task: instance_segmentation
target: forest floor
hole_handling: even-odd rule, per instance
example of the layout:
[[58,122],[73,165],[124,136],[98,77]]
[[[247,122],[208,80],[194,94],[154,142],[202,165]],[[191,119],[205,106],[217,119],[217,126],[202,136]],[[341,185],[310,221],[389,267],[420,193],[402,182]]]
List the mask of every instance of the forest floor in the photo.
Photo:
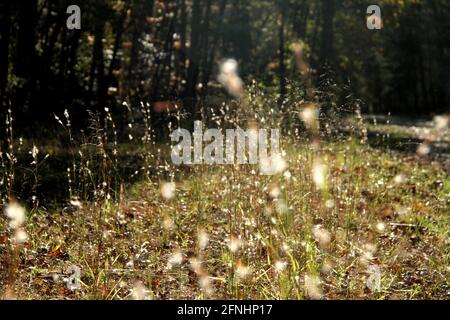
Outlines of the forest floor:
[[252,166],[198,166],[179,170],[173,183],[165,182],[168,176],[136,182],[128,189],[122,191],[118,203],[110,201],[87,203],[74,202],[62,210],[35,210],[29,214],[25,227],[28,239],[23,245],[11,244],[7,221],[3,220],[0,234],[1,262],[0,294],[21,299],[207,299],[215,298],[228,299],[450,299],[450,151],[450,138],[448,134],[420,155],[415,151],[432,129],[431,123],[403,120],[369,117],[367,121],[368,143],[353,138],[337,141],[322,142],[319,152],[305,142],[283,141],[287,168],[275,176],[262,176]]

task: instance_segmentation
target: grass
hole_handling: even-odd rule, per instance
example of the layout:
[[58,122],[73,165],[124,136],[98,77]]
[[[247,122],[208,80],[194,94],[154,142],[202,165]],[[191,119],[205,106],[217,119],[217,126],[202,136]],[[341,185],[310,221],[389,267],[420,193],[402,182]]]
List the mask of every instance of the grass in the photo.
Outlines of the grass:
[[[0,292],[8,293],[7,275],[12,254],[8,247],[18,248],[17,268],[13,285],[14,297],[25,299],[124,299],[139,298],[174,299],[450,299],[449,275],[450,191],[449,169],[444,162],[404,152],[373,148],[357,139],[349,137],[338,141],[323,142],[318,149],[306,142],[287,138],[282,142],[288,169],[274,176],[259,176],[257,166],[210,166],[174,167],[162,161],[154,165],[158,173],[135,182],[128,188],[121,188],[116,197],[75,202],[60,210],[35,209],[29,212],[25,228],[29,241],[14,245],[9,239],[12,233],[4,218],[0,234],[1,264]],[[70,274],[74,265],[80,268],[79,276]],[[176,189],[170,191],[169,181],[175,181]],[[323,183],[318,183],[317,174],[325,176]],[[171,194],[160,193],[162,187],[168,188]],[[316,167],[317,158],[326,166]]]

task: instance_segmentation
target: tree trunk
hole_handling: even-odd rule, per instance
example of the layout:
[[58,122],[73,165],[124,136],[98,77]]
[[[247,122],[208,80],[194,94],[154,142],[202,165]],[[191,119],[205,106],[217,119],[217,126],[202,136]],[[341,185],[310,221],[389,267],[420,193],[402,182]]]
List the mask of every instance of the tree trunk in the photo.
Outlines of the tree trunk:
[[185,101],[184,105],[187,109],[188,117],[188,127],[193,130],[193,123],[199,116],[196,104],[196,88],[199,72],[199,66],[201,55],[201,51],[199,47],[200,42],[201,22],[201,11],[200,0],[193,0],[192,16],[189,55],[189,65],[187,73],[187,80],[185,94]]
[[280,4],[279,29],[278,33],[279,39],[279,50],[278,54],[279,64],[279,90],[280,98],[279,103],[281,108],[287,92],[286,87],[286,76],[285,53],[285,24],[286,8],[284,3],[280,3]]
[[227,1],[228,0],[222,0],[220,4],[219,14],[216,27],[213,36],[211,47],[206,58],[206,66],[203,70],[202,83],[204,92],[206,92],[208,88],[208,84],[210,80],[213,67],[214,59],[215,58],[222,28]]
[[207,89],[204,82],[204,75],[208,66],[209,49],[210,29],[211,1],[212,0],[207,0],[207,5],[202,25],[202,35],[201,43],[200,47],[202,51],[201,55],[202,67],[202,78],[201,82],[202,86],[201,94],[204,98]]
[[9,46],[10,42],[11,22],[11,3],[8,1],[2,1],[0,4],[0,109],[3,114],[3,108],[6,104],[6,100],[7,84],[9,69]]
[[332,65],[334,55],[333,51],[334,47],[333,43],[334,41],[334,28],[335,4],[335,0],[322,0],[322,33],[321,44],[320,59],[321,69],[324,70],[323,66],[327,64]]
[[130,8],[131,0],[127,0],[122,11],[117,19],[115,30],[116,35],[115,38],[113,52],[106,79],[107,85],[108,86],[111,84],[114,70],[117,66],[117,57],[120,47],[122,43],[122,37],[124,32],[125,26],[124,26],[127,16],[127,12]]
[[180,78],[185,79],[186,73],[186,65],[187,51],[186,47],[187,35],[187,19],[186,0],[180,0],[180,9],[181,13],[180,22],[180,35],[179,64],[179,70],[177,73],[177,77],[182,77]]
[[37,0],[21,0],[17,2],[18,8],[18,24],[17,43],[15,52],[14,67],[14,74],[18,77],[24,79],[23,85],[15,90],[14,97],[13,106],[25,113],[32,103],[35,91],[35,77],[38,66],[36,62],[36,52],[35,48],[36,44],[36,35],[35,37],[37,20]]
[[[106,83],[105,67],[104,58],[103,43],[105,24],[105,9],[103,0],[101,0],[97,3],[96,12],[98,16],[95,20],[94,33],[94,42],[92,54],[92,58],[89,84],[89,88],[91,99],[90,103],[94,102],[95,110],[102,110],[105,106],[107,90]],[[96,95],[94,99],[94,85],[96,84],[95,91]]]
[[136,0],[132,10],[131,23],[133,23],[132,30],[131,44],[130,61],[127,69],[126,78],[126,87],[125,91],[130,95],[132,101],[130,102],[134,105],[138,104],[140,99],[139,95],[139,81],[138,77],[139,71],[139,55],[142,49],[142,45],[140,43],[140,39],[146,28],[146,23],[145,18],[151,16],[153,13],[154,0]]

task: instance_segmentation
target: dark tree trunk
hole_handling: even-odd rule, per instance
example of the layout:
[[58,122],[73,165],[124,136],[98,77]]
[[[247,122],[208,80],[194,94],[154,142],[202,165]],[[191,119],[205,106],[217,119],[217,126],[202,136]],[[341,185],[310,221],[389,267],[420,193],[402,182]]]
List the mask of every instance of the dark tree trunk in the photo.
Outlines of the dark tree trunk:
[[8,1],[1,1],[0,6],[0,109],[3,114],[3,108],[6,104],[7,81],[8,77],[9,69],[9,47],[10,43],[11,23],[11,3]]
[[332,65],[334,53],[334,44],[333,46],[334,38],[334,27],[335,5],[335,0],[322,0],[322,35],[321,40],[320,59],[320,63],[322,67],[327,64]]
[[298,40],[299,40],[305,37],[306,31],[307,22],[309,10],[309,5],[307,0],[303,0],[301,4],[300,4],[296,2],[296,4],[294,8],[295,10],[293,20],[293,26],[295,34]]
[[7,150],[6,128],[4,127],[6,122],[6,116],[9,100],[7,86],[9,70],[9,49],[10,45],[11,21],[11,5],[9,1],[2,1],[0,4],[0,152]]
[[210,26],[211,4],[212,0],[208,0],[202,25],[202,38],[200,47],[202,51],[201,55],[202,67],[202,82],[201,80],[202,88],[202,97],[204,97],[207,88],[204,82],[204,75],[208,66],[209,49],[210,31]]
[[446,13],[450,12],[450,8],[445,6],[440,2],[446,2],[448,1],[431,0],[430,2],[432,10],[432,15],[435,33],[433,40],[435,44],[433,52],[436,57],[433,62],[436,74],[433,75],[434,81],[436,85],[433,95],[436,102],[436,107],[440,109],[449,108],[450,106],[450,80],[448,68],[442,68],[443,65],[450,65],[450,37],[448,31],[448,17],[446,17]]
[[67,103],[71,103],[74,98],[78,97],[80,93],[79,91],[80,85],[77,80],[75,68],[77,61],[77,54],[81,36],[81,30],[74,30],[67,35],[67,42],[65,46],[65,50],[61,52],[60,58],[61,64],[66,66],[59,71],[58,82],[59,90],[64,97]]
[[115,27],[115,38],[113,52],[110,64],[108,70],[106,81],[108,87],[110,85],[113,79],[113,75],[114,71],[117,67],[117,57],[122,41],[123,34],[125,29],[125,24],[127,13],[130,8],[131,0],[127,0],[123,9],[120,15],[117,19]]
[[179,67],[180,68],[177,74],[177,77],[181,77],[183,80],[186,76],[186,67],[187,51],[186,47],[187,35],[187,19],[186,0],[180,0],[180,28],[180,39],[179,60],[180,60]]
[[15,90],[14,97],[13,106],[22,112],[27,112],[28,109],[33,101],[35,90],[35,77],[38,66],[36,62],[36,49],[35,51],[36,41],[37,7],[37,0],[20,0],[17,2],[18,14],[18,24],[17,43],[15,52],[14,67],[14,74],[18,77],[24,80],[23,85]]
[[[62,92],[56,89],[60,86],[64,86],[64,82],[58,82],[57,74],[52,67],[56,54],[58,42],[61,46],[61,55],[63,54],[66,43],[67,30],[65,25],[66,21],[66,8],[63,2],[59,6],[49,8],[56,11],[58,15],[55,17],[49,15],[46,22],[46,41],[42,53],[39,58],[38,70],[39,70],[36,82],[36,86],[37,90],[34,102],[37,105],[44,111],[40,113],[43,117],[47,117],[54,112],[59,105],[66,105],[67,102]],[[66,60],[60,57],[59,69],[62,73],[64,71]]]
[[193,0],[192,16],[189,55],[189,65],[187,73],[187,79],[185,95],[185,101],[184,105],[188,114],[188,126],[191,130],[193,127],[193,122],[200,117],[199,116],[196,104],[196,88],[199,72],[199,66],[201,55],[201,50],[199,50],[201,26],[201,11],[200,0]]
[[146,30],[146,17],[152,16],[153,12],[154,0],[136,0],[133,7],[131,19],[132,26],[131,49],[129,62],[126,75],[126,91],[130,96],[132,105],[138,104],[143,97],[141,97],[139,82],[139,76],[140,54],[142,50],[142,46],[140,43],[141,36]]
[[220,4],[219,14],[216,27],[214,31],[213,38],[210,50],[209,49],[208,54],[206,57],[206,66],[203,70],[202,83],[204,92],[206,92],[208,88],[208,84],[210,80],[213,67],[214,59],[216,56],[217,49],[222,29],[225,11],[227,3],[227,0],[222,0]]
[[279,50],[278,54],[279,66],[279,89],[280,99],[279,101],[280,107],[284,100],[287,92],[286,87],[286,76],[285,53],[285,28],[286,8],[284,3],[280,3],[280,7],[279,26],[278,34],[279,38]]
[[[168,26],[163,48],[163,52],[165,53],[165,58],[157,64],[156,69],[152,78],[152,84],[151,95],[154,101],[155,99],[159,100],[162,99],[164,100],[172,98],[172,93],[168,91],[163,92],[160,85],[161,79],[165,79],[166,70],[170,69],[172,46],[173,48],[173,35],[175,28],[175,22],[178,16],[178,7],[174,8],[173,15],[170,19],[169,26]],[[156,141],[163,141],[168,137],[165,137],[165,125],[168,123],[164,123],[165,115],[163,112],[155,112],[154,107],[151,110],[151,122]],[[162,83],[166,84],[169,83],[170,75],[170,71],[167,81]]]
[[[94,42],[93,46],[89,85],[89,90],[91,99],[90,103],[94,102],[93,106],[95,110],[102,110],[105,106],[107,94],[107,88],[104,57],[103,42],[105,27],[105,14],[106,14],[103,0],[99,0],[97,4],[96,11],[98,16],[95,20],[94,31]],[[96,84],[96,90],[93,89]],[[96,94],[94,98],[94,90]]]

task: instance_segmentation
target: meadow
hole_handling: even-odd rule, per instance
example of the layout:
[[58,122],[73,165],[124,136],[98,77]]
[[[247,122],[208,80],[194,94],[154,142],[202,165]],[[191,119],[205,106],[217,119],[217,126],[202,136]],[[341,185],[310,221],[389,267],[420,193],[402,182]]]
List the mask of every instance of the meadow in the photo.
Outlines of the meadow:
[[[448,119],[440,116],[429,122],[390,117],[369,117],[352,114],[329,121],[311,105],[303,105],[283,130],[281,142],[282,153],[269,163],[254,165],[175,165],[170,162],[170,143],[153,142],[146,121],[130,123],[125,141],[119,142],[112,115],[106,108],[103,121],[93,118],[89,135],[78,137],[73,133],[69,112],[54,119],[60,128],[58,136],[38,146],[32,141],[13,136],[13,120],[10,124],[8,153],[2,155],[2,197],[5,204],[0,227],[1,265],[0,292],[4,298],[35,299],[449,299],[450,196]],[[266,116],[256,111],[251,115],[264,127],[282,127],[287,118],[272,108]],[[233,116],[216,125],[225,127],[245,125],[249,122],[226,109]],[[276,175],[261,175],[264,165],[269,165]]]
[[450,46],[450,8],[448,0],[379,0],[372,4],[359,0],[110,0],[86,1],[29,0],[0,2],[0,299],[72,300],[263,299],[323,300],[342,299],[450,299]]

